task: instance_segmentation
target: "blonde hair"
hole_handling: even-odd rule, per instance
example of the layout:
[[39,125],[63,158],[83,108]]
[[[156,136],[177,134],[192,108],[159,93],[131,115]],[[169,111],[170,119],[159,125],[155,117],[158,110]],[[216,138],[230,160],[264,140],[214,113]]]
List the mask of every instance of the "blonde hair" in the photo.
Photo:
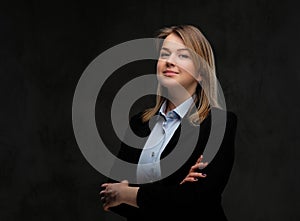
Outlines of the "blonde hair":
[[[160,39],[164,39],[171,34],[175,34],[179,36],[187,47],[195,53],[197,58],[194,57],[195,64],[200,70],[201,78],[202,76],[201,87],[198,83],[196,90],[194,99],[194,103],[197,109],[189,117],[191,123],[195,124],[199,124],[207,117],[212,106],[221,108],[218,99],[218,84],[216,74],[215,63],[214,58],[213,51],[210,44],[200,30],[194,26],[190,25],[182,25],[176,26],[167,27],[160,29],[156,37]],[[156,99],[156,105],[152,108],[145,110],[142,115],[142,121],[145,122],[150,120],[159,110],[166,98],[162,96],[164,88],[159,84],[158,85]],[[160,51],[162,42],[160,43],[159,48]]]

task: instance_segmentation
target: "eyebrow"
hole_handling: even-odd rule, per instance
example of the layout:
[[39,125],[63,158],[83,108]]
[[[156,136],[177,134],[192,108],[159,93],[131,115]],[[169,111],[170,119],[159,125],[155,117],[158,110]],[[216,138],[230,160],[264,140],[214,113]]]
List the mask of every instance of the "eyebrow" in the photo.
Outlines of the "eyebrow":
[[[177,51],[184,51],[182,50],[191,51],[187,48],[179,48],[181,49],[177,49]],[[167,47],[162,47],[162,50],[167,50],[165,51],[171,52],[170,49],[166,48]]]

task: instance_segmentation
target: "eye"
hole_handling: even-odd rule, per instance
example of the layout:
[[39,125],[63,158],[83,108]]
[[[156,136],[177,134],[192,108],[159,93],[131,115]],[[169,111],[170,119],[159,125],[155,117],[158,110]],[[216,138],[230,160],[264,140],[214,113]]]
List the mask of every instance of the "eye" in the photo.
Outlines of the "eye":
[[167,58],[169,55],[169,53],[163,52],[160,53],[160,58]]
[[178,57],[182,59],[186,59],[190,58],[189,55],[185,54],[179,54]]

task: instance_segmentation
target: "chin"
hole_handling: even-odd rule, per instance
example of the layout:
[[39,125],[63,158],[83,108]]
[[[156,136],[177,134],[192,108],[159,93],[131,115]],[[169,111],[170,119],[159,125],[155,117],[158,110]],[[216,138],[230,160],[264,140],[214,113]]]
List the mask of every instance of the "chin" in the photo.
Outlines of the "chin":
[[163,76],[158,78],[160,85],[164,87],[168,90],[172,89],[170,90],[174,91],[175,89],[175,91],[185,93],[186,90],[185,87],[178,81],[179,80],[171,77],[167,77]]
[[158,76],[158,80],[161,85],[165,87],[174,86],[175,86],[179,84],[177,80],[176,81],[175,77],[162,76]]

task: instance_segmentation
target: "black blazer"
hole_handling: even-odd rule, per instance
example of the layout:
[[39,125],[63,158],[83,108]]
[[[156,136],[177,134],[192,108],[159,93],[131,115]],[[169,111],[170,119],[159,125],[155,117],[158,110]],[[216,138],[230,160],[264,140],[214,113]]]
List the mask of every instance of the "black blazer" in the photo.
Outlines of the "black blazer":
[[[185,163],[175,172],[171,175],[159,181],[151,183],[138,185],[140,187],[137,196],[137,203],[140,208],[137,208],[124,204],[109,209],[118,214],[127,218],[127,220],[149,220],[153,221],[163,217],[170,219],[177,219],[185,218],[182,220],[211,220],[215,221],[220,220],[227,220],[222,207],[222,193],[228,181],[232,168],[234,160],[234,154],[235,138],[237,123],[237,117],[234,113],[229,111],[225,112],[217,108],[213,108],[214,117],[213,115],[214,122],[218,125],[218,117],[225,113],[227,117],[225,133],[218,152],[208,166],[201,171],[207,174],[207,178],[199,178],[197,182],[180,184],[180,183],[189,172],[189,170],[195,163],[204,150],[211,130],[212,121],[211,110],[208,116],[200,125],[200,130],[195,130],[195,126],[190,124],[187,116],[183,118],[181,124],[176,131],[161,155],[161,160],[173,151],[175,146],[179,148],[188,148],[185,142],[178,143],[179,136],[183,136],[183,140],[189,140],[194,132],[197,131],[198,140],[191,155]],[[149,122],[143,123],[141,120],[141,112],[131,118],[130,125],[132,129],[138,136],[143,137],[149,136],[151,131],[149,128]],[[120,159],[137,164],[141,153],[141,149],[133,148],[122,143],[118,156]],[[182,131],[182,123],[188,123],[189,126]],[[161,165],[162,175],[164,174],[164,169],[169,165]]]

